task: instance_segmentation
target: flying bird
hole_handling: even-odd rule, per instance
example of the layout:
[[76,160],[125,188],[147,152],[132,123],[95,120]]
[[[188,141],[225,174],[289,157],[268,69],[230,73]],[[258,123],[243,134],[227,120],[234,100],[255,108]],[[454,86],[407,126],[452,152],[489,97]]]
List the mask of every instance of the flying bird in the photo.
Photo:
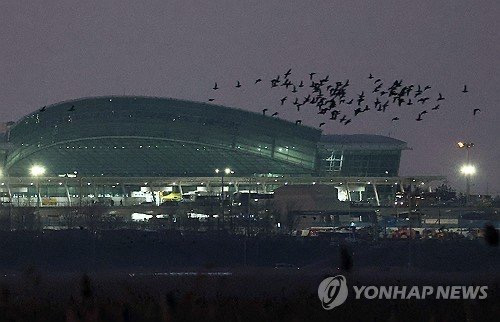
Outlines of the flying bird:
[[67,110],[71,112],[75,110],[75,106],[73,104],[70,108],[70,109]]
[[46,108],[46,106],[43,106],[40,110],[40,112],[45,112]]
[[255,79],[255,84],[256,84],[262,81],[261,77],[260,79],[259,77],[256,81]]
[[361,94],[358,95],[358,100],[357,98],[358,107],[364,100],[364,91],[362,91]]
[[439,104],[437,105],[436,106],[431,109],[433,110],[438,110],[440,106]]
[[217,82],[215,82],[215,84],[213,88],[213,90],[215,90],[219,89],[218,84],[217,86]]
[[396,117],[392,118],[392,121],[398,121],[399,119],[399,117]]
[[283,105],[285,102],[287,98],[287,96],[283,97],[280,101],[281,101],[281,105]]
[[304,84],[302,80],[299,85],[297,86],[301,88],[304,87]]
[[467,93],[468,92],[467,85],[464,85],[464,87],[462,91],[463,93]]
[[241,87],[241,85],[240,81],[237,81],[237,85],[234,87],[239,88]]
[[312,80],[313,76],[317,73],[313,72],[310,72],[312,73],[309,73],[310,80]]
[[351,124],[351,119],[349,119],[345,121],[344,124],[345,125],[349,124],[350,122]]
[[262,110],[263,115],[266,115],[266,112],[269,110],[266,108]]
[[443,94],[439,93],[439,97],[438,97],[437,101],[440,101],[446,99],[441,95]]
[[374,77],[370,72],[368,79],[373,79]]
[[277,116],[279,113],[278,112],[274,112],[272,115],[272,117]]
[[336,120],[338,116],[339,112],[340,111],[335,110],[331,112],[331,115],[330,120]]
[[427,97],[423,98],[423,97],[417,100],[417,101],[422,103],[423,104],[430,98]]
[[290,69],[284,74],[285,78],[289,78],[287,77],[291,74],[291,70],[293,69]]
[[285,82],[280,86],[285,86],[288,90],[288,87],[293,85],[289,79],[285,78]]
[[321,122],[319,125],[319,127],[321,127],[326,124],[325,122]]
[[416,91],[415,92],[414,98],[415,96],[415,98],[422,94],[423,92],[419,84],[418,87]]
[[300,125],[302,122],[302,120],[296,120],[295,124],[298,125]]
[[209,98],[208,101],[210,102],[214,101],[214,98]]
[[474,117],[477,113],[481,111],[479,108],[475,108],[473,111],[473,112]]

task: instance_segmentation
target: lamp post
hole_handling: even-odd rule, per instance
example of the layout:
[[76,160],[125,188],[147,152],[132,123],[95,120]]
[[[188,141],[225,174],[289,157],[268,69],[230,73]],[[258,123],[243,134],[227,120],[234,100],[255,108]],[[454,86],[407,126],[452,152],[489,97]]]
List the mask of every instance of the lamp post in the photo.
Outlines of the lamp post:
[[217,168],[216,170],[215,168],[215,173],[221,175],[221,197],[220,195],[221,203],[221,220],[223,228],[224,228],[224,203],[225,199],[224,186],[224,176],[227,175],[232,174],[235,172],[228,167],[223,170],[223,171]]
[[[12,200],[10,186],[10,178],[7,178],[7,187],[9,199],[9,231],[13,230],[12,229]],[[0,169],[0,177],[3,177],[3,172],[1,168]],[[1,203],[3,204],[3,200]],[[3,186],[3,183],[2,184]]]
[[470,180],[471,176],[475,174],[476,170],[474,166],[470,164],[470,150],[473,146],[474,148],[474,143],[470,142],[462,142],[462,141],[457,143],[458,148],[467,150],[466,151],[466,164],[462,166],[460,170],[462,174],[466,177],[466,205],[467,207],[470,203]]
[[45,173],[45,169],[43,166],[37,165],[33,165],[30,170],[32,176],[35,178],[37,195],[37,207],[36,205],[37,211],[37,220],[41,219],[40,218],[40,209],[41,201],[40,192],[39,177],[43,176]]
[[470,177],[476,173],[476,167],[470,164],[466,164],[461,167],[461,172],[466,178],[466,205],[467,207],[470,203]]
[[40,199],[40,194],[39,177],[43,176],[45,173],[45,169],[43,166],[37,165],[35,165],[31,167],[30,171],[31,175],[35,178],[36,182],[37,200],[37,209],[40,208],[41,198]]

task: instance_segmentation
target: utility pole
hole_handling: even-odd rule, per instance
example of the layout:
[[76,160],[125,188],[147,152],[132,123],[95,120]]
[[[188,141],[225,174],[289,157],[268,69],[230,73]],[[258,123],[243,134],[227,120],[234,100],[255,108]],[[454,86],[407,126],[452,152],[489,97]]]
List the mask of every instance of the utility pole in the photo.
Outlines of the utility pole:
[[466,162],[467,162],[461,169],[462,174],[464,174],[466,178],[466,206],[470,205],[470,178],[475,172],[475,167],[470,164],[470,150],[473,146],[474,148],[474,143],[470,142],[469,143],[465,142],[458,142],[457,144],[459,148],[467,150],[466,151],[466,158],[467,156]]
[[222,172],[221,181],[221,217],[222,227],[223,231],[225,227],[224,220],[224,211],[225,213],[224,204],[225,200],[224,185],[224,172]]
[[[470,175],[466,175],[466,206],[469,206],[470,204]],[[467,160],[467,165],[471,164],[470,163],[470,156],[469,147],[466,148]]]
[[220,198],[221,202],[221,220],[223,229],[225,228],[224,223],[224,204],[225,200],[224,183],[224,175],[234,174],[234,171],[229,168],[225,168],[222,172],[219,168],[215,169],[215,173],[217,174],[221,173],[221,194]]

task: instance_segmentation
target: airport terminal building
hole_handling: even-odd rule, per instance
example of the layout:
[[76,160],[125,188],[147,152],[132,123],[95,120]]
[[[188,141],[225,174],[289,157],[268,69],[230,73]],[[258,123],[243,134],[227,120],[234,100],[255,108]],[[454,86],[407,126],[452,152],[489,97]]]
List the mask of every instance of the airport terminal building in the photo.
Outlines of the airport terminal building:
[[[426,184],[438,177],[403,178],[398,173],[401,154],[407,147],[405,142],[384,136],[372,135],[322,135],[320,130],[279,119],[225,106],[174,99],[150,97],[108,96],[66,101],[42,108],[16,122],[4,125],[0,146],[2,174],[1,184],[2,200],[6,198],[14,205],[28,202],[39,194],[41,198],[53,198],[46,205],[71,205],[84,200],[100,198],[120,198],[132,203],[143,194],[177,190],[183,192],[220,194],[222,186],[229,193],[244,190],[270,192],[282,185],[295,184],[332,184],[338,188],[340,199],[356,200],[373,199],[378,204],[390,199],[396,189],[401,189],[406,183],[418,181]],[[32,174],[33,165],[45,169],[43,174]],[[230,169],[227,175],[223,169]]]

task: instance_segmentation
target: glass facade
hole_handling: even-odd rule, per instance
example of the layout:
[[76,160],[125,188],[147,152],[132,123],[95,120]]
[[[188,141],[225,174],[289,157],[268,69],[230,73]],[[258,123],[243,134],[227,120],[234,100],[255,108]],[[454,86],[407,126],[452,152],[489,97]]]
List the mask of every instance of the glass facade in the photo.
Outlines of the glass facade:
[[318,172],[320,176],[357,177],[393,177],[398,175],[401,152],[407,146],[404,142],[386,137],[370,135],[355,135],[353,136],[345,135],[343,136],[324,136],[318,146]]
[[291,162],[282,162],[265,155],[236,149],[225,149],[220,147],[203,144],[176,142],[162,139],[114,138],[107,139],[101,138],[75,141],[56,145],[40,150],[33,154],[16,162],[9,170],[10,175],[29,176],[29,170],[32,164],[40,164],[44,166],[49,174],[60,175],[77,173],[83,176],[99,176],[114,177],[127,176],[138,177],[161,176],[213,176],[215,168],[229,167],[239,175],[251,175],[255,173],[308,173],[312,171]]
[[49,176],[76,172],[85,176],[213,176],[215,168],[230,167],[239,175],[270,174],[312,174],[315,169],[316,145],[321,135],[320,131],[281,120],[246,111],[208,104],[169,99],[134,97],[101,97],[64,102],[50,106],[43,112],[38,111],[22,119],[10,130],[9,143],[16,147],[7,157],[6,167],[12,176],[28,176],[31,164],[43,164]]
[[329,153],[323,154],[321,160],[320,173],[333,176],[348,176],[371,177],[398,176],[399,163],[401,152],[400,150],[384,150],[380,151],[374,150],[333,150]]
[[91,177],[150,177],[215,176],[214,169],[228,166],[239,176],[266,175],[362,177],[384,177],[397,176],[402,149],[407,148],[403,141],[376,135],[322,135],[320,130],[246,111],[216,105],[164,98],[138,97],[98,97],[58,103],[24,117],[13,126],[5,137],[6,143],[12,147],[4,157],[4,168],[10,176],[29,176],[29,170],[33,164],[44,165],[47,177],[76,173],[80,176]]

